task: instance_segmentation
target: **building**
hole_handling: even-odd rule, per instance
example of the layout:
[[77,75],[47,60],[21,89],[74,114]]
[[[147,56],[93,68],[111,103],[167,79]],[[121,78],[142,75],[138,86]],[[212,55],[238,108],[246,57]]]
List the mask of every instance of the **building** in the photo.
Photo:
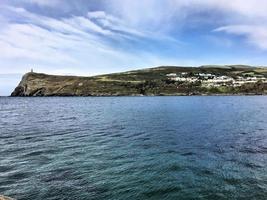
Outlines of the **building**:
[[177,74],[175,73],[170,73],[165,75],[168,77],[177,77]]

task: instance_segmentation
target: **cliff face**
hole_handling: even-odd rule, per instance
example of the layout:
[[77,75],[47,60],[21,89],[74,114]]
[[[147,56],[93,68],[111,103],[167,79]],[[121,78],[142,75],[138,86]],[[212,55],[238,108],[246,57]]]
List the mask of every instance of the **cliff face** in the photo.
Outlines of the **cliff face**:
[[29,76],[33,75],[32,73],[29,73],[25,74],[22,78],[22,79],[19,84],[12,93],[11,96],[29,96],[29,91],[27,90],[28,84],[31,84],[28,79]]
[[181,74],[185,73],[189,76],[194,76],[200,73],[209,73],[218,76],[227,76],[231,78],[235,78],[241,76],[258,76],[267,77],[267,68],[255,68],[240,66],[215,67],[209,66],[207,67],[162,67],[118,73],[97,76],[89,77],[67,76],[59,76],[36,73],[26,73],[19,84],[12,93],[11,96],[113,96],[136,95],[187,95],[226,94],[267,94],[267,84],[262,82],[244,85],[239,87],[226,86],[220,87],[206,87],[199,81],[193,82],[181,82],[172,80],[166,75],[172,73],[177,74]]
[[124,95],[137,94],[138,92],[133,87],[128,90],[126,86],[127,84],[123,81],[110,80],[103,77],[88,77],[66,76],[57,76],[44,74],[34,73],[26,73],[19,84],[12,93],[11,96],[103,96],[120,95]]

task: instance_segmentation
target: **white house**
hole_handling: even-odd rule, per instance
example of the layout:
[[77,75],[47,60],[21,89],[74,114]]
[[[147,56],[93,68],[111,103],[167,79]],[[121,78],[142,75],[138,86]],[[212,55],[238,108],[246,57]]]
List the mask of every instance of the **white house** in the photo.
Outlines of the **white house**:
[[175,73],[170,73],[165,75],[168,77],[176,77],[178,75]]

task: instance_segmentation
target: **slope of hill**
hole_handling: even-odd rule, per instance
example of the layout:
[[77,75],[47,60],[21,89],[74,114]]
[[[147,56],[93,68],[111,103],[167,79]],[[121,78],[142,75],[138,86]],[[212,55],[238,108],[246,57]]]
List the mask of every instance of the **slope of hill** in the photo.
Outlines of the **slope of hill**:
[[[12,93],[11,96],[123,96],[127,95],[131,96],[146,95],[205,95],[228,94],[267,94],[267,85],[266,81],[248,81],[241,85],[225,84],[205,84],[216,80],[202,80],[202,76],[206,74],[219,79],[221,77],[228,77],[228,79],[236,80],[245,77],[259,77],[263,80],[267,78],[267,68],[258,68],[239,65],[233,66],[228,65],[227,67],[216,66],[188,67],[164,66],[153,68],[123,72],[89,77],[67,76],[58,76],[32,72],[25,74],[19,84]],[[180,81],[183,79],[176,78],[170,78],[170,76],[181,76],[182,73],[185,81]],[[195,81],[190,81],[193,77]]]

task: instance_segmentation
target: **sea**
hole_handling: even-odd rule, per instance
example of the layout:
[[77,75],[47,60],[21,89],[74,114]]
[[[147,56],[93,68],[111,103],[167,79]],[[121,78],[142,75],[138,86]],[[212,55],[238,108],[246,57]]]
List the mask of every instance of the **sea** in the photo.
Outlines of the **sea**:
[[267,96],[197,96],[165,97],[38,97],[34,98],[22,97],[0,97],[0,194],[20,200],[87,200],[100,200],[104,199],[119,200],[175,200],[192,200],[205,199],[213,200],[230,199],[267,200]]

